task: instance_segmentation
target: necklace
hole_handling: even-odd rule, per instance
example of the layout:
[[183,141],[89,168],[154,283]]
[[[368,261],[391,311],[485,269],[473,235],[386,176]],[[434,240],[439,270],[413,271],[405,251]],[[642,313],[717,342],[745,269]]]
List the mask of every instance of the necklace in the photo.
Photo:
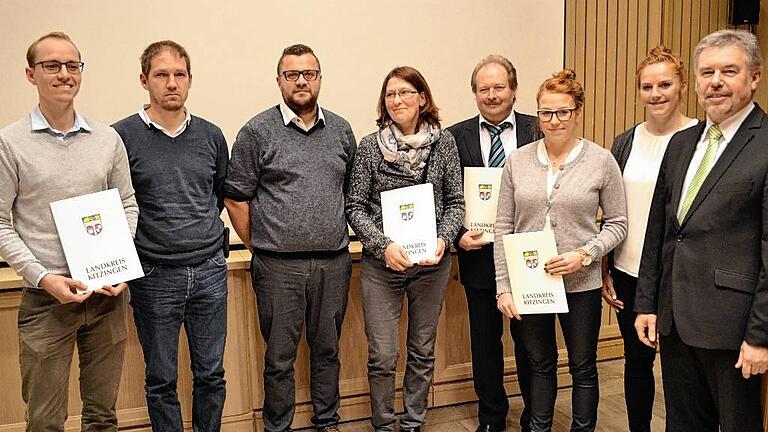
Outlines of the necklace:
[[552,170],[554,171],[558,169],[561,165],[565,163],[565,161],[570,154],[573,149],[580,143],[580,139],[573,145],[569,148],[559,157],[555,159],[550,156],[550,153],[546,146],[546,140],[544,141],[545,153],[548,161]]

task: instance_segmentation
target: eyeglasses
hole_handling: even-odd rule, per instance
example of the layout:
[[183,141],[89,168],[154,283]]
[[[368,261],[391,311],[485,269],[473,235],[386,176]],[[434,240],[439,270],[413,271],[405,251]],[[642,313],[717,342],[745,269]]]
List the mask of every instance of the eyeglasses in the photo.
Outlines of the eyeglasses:
[[45,61],[37,62],[34,66],[40,65],[45,73],[52,74],[56,74],[60,72],[62,66],[66,67],[67,72],[71,74],[80,74],[83,70],[84,66],[84,62],[69,61],[71,62],[61,62],[54,60]]
[[555,114],[560,122],[568,121],[572,116],[573,112],[577,110],[577,108],[563,108],[555,110],[537,110],[538,119],[543,122],[550,122]]
[[400,96],[401,100],[406,100],[410,99],[420,92],[406,89],[402,89],[395,92],[396,91],[385,92],[385,99],[389,101],[394,100],[396,96]]
[[320,75],[320,70],[304,70],[300,71],[294,70],[287,70],[282,72],[283,77],[288,81],[297,81],[301,75],[307,81],[313,81],[317,79]]

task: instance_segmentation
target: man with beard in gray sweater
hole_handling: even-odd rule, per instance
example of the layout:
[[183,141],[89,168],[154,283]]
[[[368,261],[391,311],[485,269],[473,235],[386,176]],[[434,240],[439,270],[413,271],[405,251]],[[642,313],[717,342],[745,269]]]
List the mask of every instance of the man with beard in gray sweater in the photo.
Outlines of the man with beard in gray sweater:
[[346,120],[316,105],[321,83],[320,63],[310,48],[299,44],[285,49],[278,63],[277,82],[283,97],[283,102],[255,116],[242,127],[234,143],[225,190],[227,208],[236,232],[253,253],[252,268],[253,287],[256,294],[261,332],[266,342],[264,381],[264,425],[267,432],[289,432],[295,408],[294,364],[302,327],[306,324],[311,366],[311,394],[314,413],[312,420],[318,431],[337,432],[339,401],[339,371],[338,344],[347,302],[351,264],[344,207],[349,175],[356,149],[356,142],[350,126]]

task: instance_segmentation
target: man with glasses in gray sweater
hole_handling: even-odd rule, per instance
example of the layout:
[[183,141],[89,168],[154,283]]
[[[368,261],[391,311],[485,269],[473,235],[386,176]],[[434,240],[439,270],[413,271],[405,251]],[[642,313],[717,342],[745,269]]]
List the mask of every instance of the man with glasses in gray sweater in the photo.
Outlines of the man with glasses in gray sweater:
[[277,83],[284,101],[255,116],[242,127],[234,143],[225,188],[225,202],[235,230],[252,253],[252,278],[257,300],[260,329],[266,343],[264,379],[264,423],[266,432],[289,432],[295,409],[294,363],[302,328],[306,324],[311,366],[311,395],[314,412],[312,420],[318,431],[335,432],[339,417],[339,369],[338,344],[347,302],[351,264],[344,207],[350,171],[356,150],[356,143],[349,123],[337,115],[316,105],[321,83],[320,63],[311,48],[298,44],[284,49],[277,66]]

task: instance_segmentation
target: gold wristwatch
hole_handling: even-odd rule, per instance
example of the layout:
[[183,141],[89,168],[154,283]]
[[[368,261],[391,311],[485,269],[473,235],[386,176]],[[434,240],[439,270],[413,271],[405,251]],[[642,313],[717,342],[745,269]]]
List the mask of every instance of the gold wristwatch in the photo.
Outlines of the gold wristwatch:
[[583,267],[589,266],[593,261],[591,255],[585,250],[580,248],[576,250],[580,257],[580,262]]

